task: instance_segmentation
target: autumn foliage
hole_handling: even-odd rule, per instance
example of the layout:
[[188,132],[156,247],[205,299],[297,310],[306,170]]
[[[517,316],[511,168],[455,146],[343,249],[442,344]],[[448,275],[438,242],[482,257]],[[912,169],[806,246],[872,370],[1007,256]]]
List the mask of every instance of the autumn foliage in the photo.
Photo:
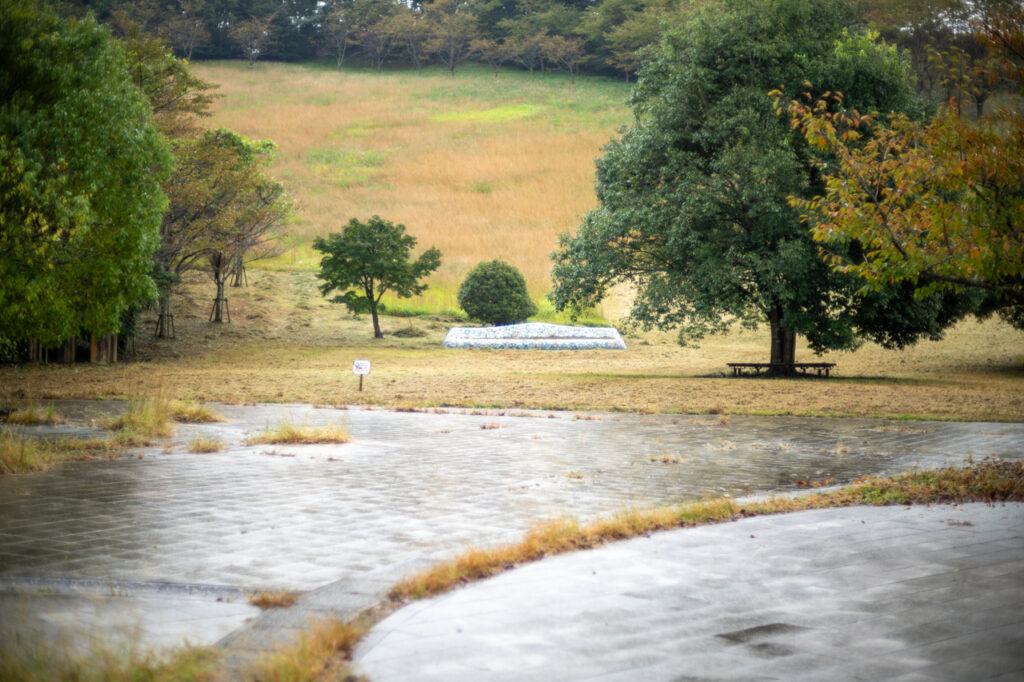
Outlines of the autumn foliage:
[[828,93],[814,101],[793,101],[788,106],[794,128],[800,129],[810,143],[827,154],[820,167],[825,171],[826,194],[810,199],[790,199],[810,224],[826,258],[839,270],[858,274],[871,289],[899,281],[912,281],[921,292],[944,288],[981,288],[1005,311],[1024,305],[1024,121],[1020,109],[1024,79],[1024,8],[977,21],[977,37],[988,47],[988,58],[973,68],[977,88],[997,85],[1007,93],[1003,107],[973,120],[963,112],[956,97],[931,120],[923,123],[900,115],[881,122],[873,116],[842,109],[842,94]]

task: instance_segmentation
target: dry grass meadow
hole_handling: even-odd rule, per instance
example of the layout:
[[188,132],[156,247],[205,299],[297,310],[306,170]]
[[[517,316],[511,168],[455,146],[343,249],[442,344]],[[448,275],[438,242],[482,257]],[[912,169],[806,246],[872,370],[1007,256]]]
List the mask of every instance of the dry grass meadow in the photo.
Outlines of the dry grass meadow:
[[[332,405],[373,405],[404,409],[453,406],[496,409],[624,410],[642,412],[789,414],[1024,421],[1024,334],[996,320],[963,322],[938,342],[925,342],[904,351],[888,351],[869,344],[854,353],[835,353],[824,357],[839,364],[832,378],[762,379],[726,377],[726,361],[763,361],[769,348],[766,332],[737,331],[727,336],[708,338],[700,348],[680,347],[671,334],[626,334],[627,351],[523,351],[451,350],[440,347],[446,330],[459,321],[443,315],[382,318],[386,339],[374,341],[369,317],[354,319],[340,306],[328,302],[318,294],[314,274],[306,272],[253,271],[247,288],[229,289],[231,324],[207,323],[214,285],[200,273],[192,273],[176,308],[177,340],[152,339],[153,314],[144,315],[134,360],[113,365],[59,365],[0,368],[0,404],[68,398],[124,399],[163,396],[170,399],[235,403],[296,402]],[[361,393],[351,367],[355,359],[370,359],[372,370]],[[801,348],[798,358],[813,359],[811,352]]]
[[495,76],[491,70],[467,65],[454,79],[437,69],[377,74],[371,70],[342,70],[311,65],[259,64],[252,69],[239,62],[196,63],[197,75],[220,86],[211,124],[227,126],[251,137],[273,139],[279,148],[272,173],[287,186],[298,206],[286,243],[291,249],[266,267],[315,271],[319,255],[310,248],[312,237],[338,231],[353,217],[364,219],[374,214],[405,225],[423,249],[435,245],[443,254],[442,268],[431,278],[431,289],[411,307],[436,311],[457,309],[456,290],[465,273],[480,261],[501,258],[522,270],[534,297],[540,300],[549,287],[550,253],[554,250],[558,233],[575,229],[586,211],[594,207],[594,160],[619,127],[630,122],[626,84],[599,78],[579,78],[574,86],[564,74],[530,75],[510,70]]
[[[582,77],[574,87],[562,74],[537,76],[467,67],[453,79],[440,71],[378,73],[317,66],[223,62],[195,64],[197,74],[221,86],[211,125],[226,125],[254,138],[272,138],[280,148],[272,173],[287,185],[297,204],[296,216],[283,238],[284,254],[250,268],[248,287],[229,289],[231,324],[207,323],[214,286],[203,273],[192,272],[176,301],[177,340],[151,339],[153,315],[143,316],[135,359],[111,366],[0,367],[0,405],[72,397],[109,399],[165,397],[178,400],[380,405],[403,409],[453,406],[502,409],[626,410],[644,412],[795,414],[1024,421],[1024,334],[996,321],[962,323],[939,342],[927,342],[900,353],[868,345],[856,352],[825,356],[839,365],[832,379],[733,379],[725,376],[729,361],[765,361],[769,349],[765,331],[708,338],[700,348],[681,348],[671,334],[628,334],[626,352],[457,351],[439,347],[454,318],[457,284],[475,263],[499,257],[520,267],[538,301],[549,287],[550,254],[560,231],[573,230],[594,203],[594,159],[619,126],[630,121],[625,83]],[[373,341],[368,318],[356,320],[317,293],[312,237],[339,230],[350,219],[375,214],[405,224],[423,247],[438,246],[445,260],[423,297],[396,309],[423,315],[384,318],[385,341]],[[350,368],[354,359],[370,359],[373,369],[361,393]],[[623,308],[621,299],[596,313],[614,322]],[[798,359],[814,358],[803,348]]]

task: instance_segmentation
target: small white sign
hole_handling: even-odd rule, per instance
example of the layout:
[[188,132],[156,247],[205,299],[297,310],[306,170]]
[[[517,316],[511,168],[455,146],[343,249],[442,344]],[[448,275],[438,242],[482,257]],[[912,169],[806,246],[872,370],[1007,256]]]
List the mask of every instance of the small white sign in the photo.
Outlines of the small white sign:
[[357,375],[368,375],[371,369],[371,365],[370,361],[366,360],[358,360],[354,361],[352,369],[353,373]]

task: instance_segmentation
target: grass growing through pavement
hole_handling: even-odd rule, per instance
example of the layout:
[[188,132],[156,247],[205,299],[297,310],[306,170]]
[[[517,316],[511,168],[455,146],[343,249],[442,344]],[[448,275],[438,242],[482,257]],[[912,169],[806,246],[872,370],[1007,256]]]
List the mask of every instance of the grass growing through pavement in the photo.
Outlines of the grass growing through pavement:
[[287,608],[293,606],[299,598],[299,593],[292,591],[264,591],[252,594],[249,599],[249,603],[261,609],[278,608]]
[[370,623],[366,618],[358,618],[350,622],[327,620],[319,622],[302,634],[295,645],[281,649],[259,661],[247,677],[262,682],[301,682],[321,680],[355,680],[345,674],[345,664],[350,660],[356,645],[369,629]]
[[281,424],[274,430],[267,429],[246,439],[247,444],[315,444],[348,443],[351,439],[349,432],[338,426],[311,427],[299,426],[286,422]]
[[6,419],[7,424],[30,425],[38,425],[42,424],[49,425],[64,423],[65,419],[56,413],[52,400],[45,411],[39,410],[33,402],[26,407],[13,411]]
[[118,457],[122,453],[124,445],[116,436],[109,438],[92,438],[82,439],[68,438],[53,440],[35,438],[10,429],[2,429],[0,433],[0,475],[4,475],[47,470],[60,463],[69,460],[89,460]]
[[24,682],[51,682],[57,680],[85,682],[214,682],[218,680],[217,670],[218,654],[213,648],[188,647],[175,651],[169,656],[159,656],[149,651],[144,652],[133,649],[126,651],[100,649],[87,656],[55,655],[53,651],[40,647],[24,647],[0,652],[0,679]]
[[5,429],[0,432],[0,474],[10,474],[48,469],[61,460],[60,454],[50,447],[46,442],[24,436],[9,430]]
[[223,422],[227,420],[211,408],[205,405],[185,400],[171,400],[168,404],[167,409],[168,417],[173,420],[180,423],[208,423]]
[[192,423],[224,422],[224,418],[208,407],[187,401],[168,399],[161,394],[158,398],[146,400],[131,400],[127,410],[117,417],[102,421],[103,428],[116,432],[115,438],[122,446],[133,447],[151,445],[154,438],[167,438],[174,434],[173,422]]
[[117,432],[117,436],[125,445],[138,446],[151,444],[153,438],[165,438],[173,435],[174,428],[171,422],[172,413],[171,401],[162,397],[151,400],[133,400],[129,402],[128,409],[117,417],[107,419],[101,422],[104,428]]
[[188,452],[196,454],[203,454],[220,452],[225,449],[225,445],[220,439],[197,436],[188,443],[187,448]]

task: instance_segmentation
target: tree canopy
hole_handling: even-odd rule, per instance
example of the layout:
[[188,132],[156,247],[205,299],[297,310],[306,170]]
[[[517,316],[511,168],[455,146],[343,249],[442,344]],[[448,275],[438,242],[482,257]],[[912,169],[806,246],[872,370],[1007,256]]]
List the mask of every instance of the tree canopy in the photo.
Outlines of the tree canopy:
[[[1001,307],[1013,323],[1024,327],[1024,196],[1024,117],[1019,107],[1024,91],[1024,9],[1016,7],[975,19],[979,39],[988,49],[988,59],[976,65],[976,78],[1012,84],[1017,96],[1007,99],[1003,106],[973,120],[961,107],[957,96],[930,121],[916,121],[905,116],[886,118],[831,108],[828,99],[812,103],[793,101],[789,106],[794,126],[802,130],[811,143],[833,154],[836,161],[822,168],[826,178],[825,191],[812,199],[794,198],[793,202],[803,213],[838,271],[856,274],[867,289],[878,290],[895,281],[908,282],[921,293],[942,289],[978,289],[990,293],[987,305]],[[851,255],[849,244],[857,247]]]
[[492,261],[480,263],[471,270],[461,284],[458,293],[458,304],[471,318],[495,325],[505,325],[524,321],[537,313],[537,308],[529,295],[525,279],[519,270],[506,262],[497,259]]
[[124,51],[94,19],[70,20],[60,19],[49,6],[30,0],[10,0],[0,4],[0,140],[0,329],[5,337],[57,343],[86,329],[98,335],[118,331],[120,313],[138,300],[153,296],[149,259],[157,245],[161,215],[167,203],[159,184],[171,167],[171,156],[151,120],[151,109],[145,97],[131,81]]
[[679,328],[681,342],[723,330],[734,321],[751,326],[768,321],[772,330],[771,362],[793,363],[796,334],[805,334],[813,350],[852,348],[864,334],[901,346],[960,314],[955,301],[919,301],[890,289],[871,300],[858,294],[855,278],[832,270],[818,257],[818,248],[787,198],[812,196],[821,181],[808,144],[776,115],[768,91],[803,92],[811,82],[821,91],[851,92],[847,105],[886,111],[914,110],[916,103],[902,54],[864,34],[846,32],[853,19],[847,6],[837,0],[772,0],[756,3],[728,0],[714,11],[699,12],[680,29],[669,32],[643,71],[632,98],[635,120],[631,128],[607,146],[597,166],[598,208],[587,215],[576,236],[563,234],[555,257],[553,299],[557,308],[577,311],[599,302],[616,284],[627,283],[636,293],[630,317],[644,327]]
[[371,314],[375,338],[383,338],[377,313],[382,311],[381,299],[388,291],[403,299],[422,293],[428,286],[419,280],[439,268],[442,254],[435,248],[428,249],[415,260],[410,260],[417,239],[405,233],[405,225],[394,224],[375,215],[364,223],[353,217],[340,234],[332,233],[326,239],[318,237],[314,242],[314,248],[324,254],[317,277],[324,281],[319,290],[325,296],[334,290],[340,292],[331,301],[345,304],[352,313],[367,312]]

